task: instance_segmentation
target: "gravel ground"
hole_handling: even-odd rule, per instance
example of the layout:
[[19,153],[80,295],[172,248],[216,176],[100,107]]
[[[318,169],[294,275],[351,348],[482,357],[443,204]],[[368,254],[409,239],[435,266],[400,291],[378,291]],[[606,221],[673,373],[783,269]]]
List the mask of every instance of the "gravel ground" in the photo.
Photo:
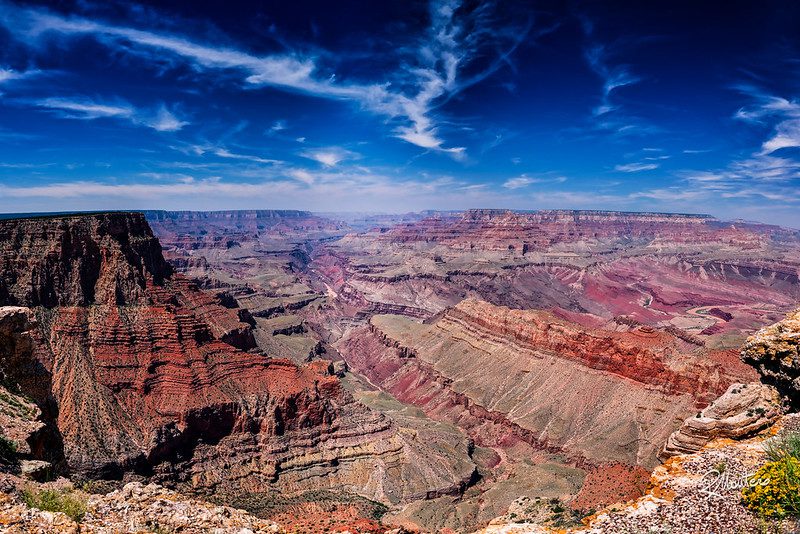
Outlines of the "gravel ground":
[[[732,486],[738,486],[737,482],[753,473],[766,461],[760,441],[758,439],[709,447],[698,453],[677,459],[680,471],[666,475],[660,491],[643,499],[635,509],[601,514],[588,531],[594,534],[646,534],[702,534],[789,533],[800,532],[800,526],[788,521],[767,523],[757,518],[742,505],[740,500],[741,492],[740,487],[726,488],[724,484],[713,485],[712,480],[718,476],[710,473],[714,471],[723,471],[720,480],[730,481]],[[795,430],[800,427],[800,417],[794,415],[784,418],[784,428]],[[670,463],[660,468],[664,471],[670,468]],[[674,495],[671,500],[657,496],[665,496]]]

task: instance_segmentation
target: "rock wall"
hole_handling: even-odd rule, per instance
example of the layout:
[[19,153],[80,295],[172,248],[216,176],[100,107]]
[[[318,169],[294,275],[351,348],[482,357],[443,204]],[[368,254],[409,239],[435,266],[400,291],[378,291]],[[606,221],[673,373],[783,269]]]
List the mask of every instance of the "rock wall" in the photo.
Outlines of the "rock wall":
[[77,216],[63,216],[0,220],[0,305],[14,305],[31,307],[82,306],[93,304],[131,304],[144,302],[147,285],[161,285],[172,271],[161,254],[161,248],[142,215],[133,213],[109,213]]
[[6,291],[0,304],[26,304],[23,316],[30,318],[28,348],[0,353],[0,372],[11,379],[51,417],[62,436],[67,471],[77,476],[119,478],[130,472],[203,491],[236,492],[280,490],[289,493],[323,488],[354,492],[381,502],[400,502],[433,493],[460,492],[474,474],[466,440],[450,443],[458,462],[443,458],[432,448],[441,444],[416,443],[389,419],[357,403],[341,386],[328,361],[299,366],[290,361],[242,350],[222,340],[244,343],[250,325],[238,309],[224,307],[190,281],[172,273],[142,215],[119,213],[0,221],[0,284]]

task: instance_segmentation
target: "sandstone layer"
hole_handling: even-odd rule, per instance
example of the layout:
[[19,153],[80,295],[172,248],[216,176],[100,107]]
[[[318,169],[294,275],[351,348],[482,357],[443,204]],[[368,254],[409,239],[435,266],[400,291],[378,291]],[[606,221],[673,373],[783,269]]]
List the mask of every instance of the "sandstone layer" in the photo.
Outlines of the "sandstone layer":
[[660,456],[666,458],[680,454],[687,454],[697,452],[708,443],[719,438],[741,439],[753,435],[774,423],[780,415],[780,403],[777,391],[770,386],[755,382],[747,384],[736,383],[731,385],[726,392],[694,417],[687,418],[683,425],[669,437]]
[[[623,237],[629,239],[661,237],[679,241],[690,240],[701,242],[711,234],[717,234],[724,225],[711,216],[667,213],[631,213],[608,211],[545,210],[533,212],[516,212],[508,210],[477,209],[467,211],[459,216],[432,217],[417,223],[393,228],[386,234],[389,239],[401,242],[419,240],[456,244],[472,248],[516,250],[524,254],[533,250],[549,248],[560,243],[577,241],[583,238],[598,239]],[[728,226],[727,239],[750,243],[755,236]],[[424,227],[424,232],[420,232],[420,227]]]
[[470,431],[477,441],[491,446],[512,438],[569,452],[576,458],[600,462],[615,461],[652,467],[657,463],[656,455],[676,424],[740,377],[752,374],[745,366],[729,367],[714,361],[714,354],[668,334],[641,327],[625,332],[586,329],[543,312],[530,312],[498,307],[476,300],[466,300],[427,324],[399,316],[374,316],[368,327],[349,333],[338,346],[349,365],[403,401],[421,406],[429,413],[455,422]]

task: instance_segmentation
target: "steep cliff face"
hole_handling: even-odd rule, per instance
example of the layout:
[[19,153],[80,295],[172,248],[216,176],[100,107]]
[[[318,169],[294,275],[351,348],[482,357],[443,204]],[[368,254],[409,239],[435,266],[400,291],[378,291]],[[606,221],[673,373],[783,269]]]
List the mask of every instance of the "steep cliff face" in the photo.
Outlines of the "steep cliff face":
[[12,306],[0,306],[0,433],[8,442],[13,443],[13,451],[7,449],[0,454],[0,470],[17,471],[30,461],[47,462],[46,469],[64,467],[64,449],[63,440],[56,423],[58,411],[57,404],[52,394],[52,375],[46,366],[52,359],[46,349],[33,313],[28,308]]
[[0,355],[0,372],[11,378],[51,416],[63,438],[67,469],[77,475],[93,477],[120,477],[130,470],[169,483],[181,483],[196,489],[235,493],[279,489],[288,493],[324,488],[340,488],[385,502],[399,502],[432,492],[458,492],[473,475],[466,439],[451,438],[449,444],[459,461],[444,460],[432,450],[443,443],[414,443],[391,420],[364,407],[343,390],[328,361],[299,366],[287,360],[244,351],[222,340],[239,344],[252,326],[240,309],[226,308],[183,277],[172,274],[143,216],[134,214],[102,214],[2,221],[0,286],[8,290],[0,304],[27,304],[26,316],[34,318],[29,350],[11,350]]
[[30,307],[79,306],[94,304],[131,304],[144,302],[147,285],[161,285],[172,271],[161,254],[161,247],[141,215],[130,213],[109,213],[92,215],[0,220],[0,303]]
[[168,249],[175,248],[190,250],[205,249],[218,249],[223,250],[240,245],[244,242],[268,238],[294,238],[301,240],[319,234],[330,234],[343,233],[341,224],[326,218],[316,216],[309,212],[294,210],[234,210],[232,211],[145,211],[145,216],[164,247]]

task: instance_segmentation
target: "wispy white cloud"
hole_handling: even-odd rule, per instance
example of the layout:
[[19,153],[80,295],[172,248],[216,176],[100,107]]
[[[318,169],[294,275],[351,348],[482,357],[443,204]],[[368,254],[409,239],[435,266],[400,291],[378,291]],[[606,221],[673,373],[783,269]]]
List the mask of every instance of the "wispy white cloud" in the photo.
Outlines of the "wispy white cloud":
[[336,146],[304,151],[300,153],[302,157],[313,160],[327,167],[333,167],[345,160],[350,160],[358,158],[359,154]]
[[304,169],[293,169],[288,172],[289,176],[299,181],[308,185],[312,184],[316,181],[314,175],[308,171]]
[[792,116],[800,116],[800,103],[781,97],[770,94],[759,88],[752,85],[745,84],[741,84],[734,87],[738,91],[752,98],[753,102],[750,106],[741,107],[734,115],[734,118],[741,120],[754,122],[762,120],[769,117]]
[[133,108],[125,104],[116,105],[97,103],[88,99],[77,99],[58,98],[54,97],[36,101],[36,106],[58,112],[58,114],[67,118],[77,119],[92,120],[102,118],[118,118],[131,119],[134,114]]
[[504,188],[513,190],[527,187],[534,184],[553,183],[563,183],[568,179],[564,176],[546,177],[532,177],[522,173],[522,175],[508,179],[503,184]]
[[593,115],[597,117],[604,115],[616,110],[617,106],[613,104],[611,100],[612,92],[620,88],[637,83],[642,79],[633,74],[628,67],[621,65],[611,66],[608,60],[608,51],[606,46],[598,43],[594,43],[585,50],[585,57],[589,66],[603,81],[601,104],[593,109]]
[[748,183],[764,183],[769,184],[790,183],[800,178],[800,161],[790,158],[777,157],[769,155],[756,154],[752,157],[731,162],[727,168],[711,171],[686,172],[685,176],[689,181],[698,182],[713,182],[724,185]]
[[621,164],[615,166],[615,170],[628,173],[647,171],[656,169],[660,166],[656,163],[629,163],[627,164]]
[[748,122],[764,122],[769,121],[774,123],[774,131],[772,136],[762,144],[762,154],[770,154],[780,149],[800,147],[800,102],[773,95],[757,87],[750,85],[737,85],[736,89],[752,98],[753,104],[741,108],[734,114],[734,118]]
[[125,102],[104,103],[85,98],[74,98],[52,97],[33,101],[36,107],[53,112],[62,117],[71,119],[86,120],[92,120],[108,118],[125,120],[133,124],[145,126],[158,131],[177,131],[189,123],[181,120],[163,105],[155,111],[139,109]]
[[0,68],[0,84],[7,81],[15,79],[18,77],[18,73],[12,70]]
[[40,70],[33,69],[22,71],[16,70],[9,68],[0,67],[0,88],[4,85],[9,85],[15,82],[37,76],[42,74]]
[[285,130],[288,128],[286,121],[282,120],[278,120],[271,125],[267,131],[267,133],[272,134]]
[[0,84],[23,77],[23,73],[20,73],[16,71],[9,69],[0,68]]
[[792,119],[783,121],[776,126],[774,134],[771,138],[764,142],[762,146],[762,151],[767,154],[771,153],[784,148],[791,148],[800,147],[800,119]]
[[[515,35],[511,43],[488,68],[466,79],[459,79],[459,72],[471,59],[478,46],[476,39],[492,37],[491,31],[480,26],[486,15],[478,8],[476,16],[462,21],[457,16],[461,2],[455,0],[434,0],[431,10],[431,27],[410,61],[400,72],[390,73],[386,80],[379,83],[338,82],[333,72],[322,72],[315,57],[291,53],[257,56],[234,48],[204,44],[184,37],[114,25],[76,17],[66,17],[39,9],[17,10],[2,20],[9,30],[26,39],[36,42],[41,39],[89,35],[111,48],[149,60],[162,60],[165,54],[187,62],[198,72],[219,69],[242,73],[244,84],[252,86],[268,86],[315,95],[319,97],[357,102],[363,109],[385,116],[396,123],[394,136],[425,149],[445,153],[457,159],[465,157],[465,147],[446,147],[435,117],[435,109],[448,98],[489,75],[508,60],[507,56],[525,37],[526,31]],[[176,129],[181,121],[165,119],[154,124]],[[83,111],[86,116],[93,111]]]
[[284,163],[279,159],[266,158],[250,154],[244,154],[230,151],[227,147],[210,144],[194,144],[196,145],[176,146],[170,147],[180,152],[187,154],[193,154],[198,156],[202,156],[209,154],[225,159],[248,161],[254,163],[270,165],[276,165]]
[[138,118],[143,124],[152,128],[158,131],[176,131],[180,130],[185,126],[189,124],[189,122],[180,119],[172,112],[164,106],[161,106],[154,116],[150,117],[144,116]]
[[535,183],[535,179],[534,179],[524,175],[512,178],[507,180],[503,183],[503,187],[510,189],[517,189],[525,187]]

